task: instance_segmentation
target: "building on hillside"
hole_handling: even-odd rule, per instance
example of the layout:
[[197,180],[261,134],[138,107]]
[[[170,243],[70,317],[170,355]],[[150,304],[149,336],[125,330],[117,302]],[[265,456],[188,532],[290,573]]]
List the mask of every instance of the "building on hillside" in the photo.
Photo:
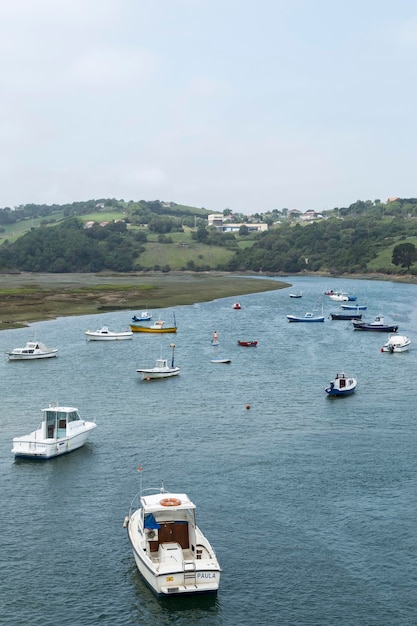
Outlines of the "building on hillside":
[[228,216],[225,219],[222,214],[208,214],[208,226],[214,227],[222,232],[231,232],[235,233],[239,231],[240,227],[244,225],[247,227],[249,232],[259,232],[268,230],[268,224],[264,223],[250,223],[252,222],[237,223],[231,220],[232,216]]
[[299,219],[303,221],[312,221],[320,219],[324,219],[322,215],[313,210],[307,210],[306,212],[299,215]]

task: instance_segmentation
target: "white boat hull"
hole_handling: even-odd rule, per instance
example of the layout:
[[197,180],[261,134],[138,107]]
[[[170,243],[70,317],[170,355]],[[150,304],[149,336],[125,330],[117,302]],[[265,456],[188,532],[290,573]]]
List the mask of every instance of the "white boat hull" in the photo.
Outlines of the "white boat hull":
[[157,371],[154,369],[150,369],[136,370],[141,376],[143,380],[154,379],[158,379],[167,378],[179,375],[180,371],[180,368],[173,368],[175,369],[164,371]]
[[91,431],[96,428],[96,422],[86,421],[81,418],[77,408],[51,404],[50,406],[42,410],[43,418],[37,429],[27,435],[13,438],[13,444],[12,453],[17,457],[47,459],[62,455],[77,449],[85,443]]
[[132,339],[134,333],[130,330],[118,331],[112,331],[105,325],[100,329],[95,331],[87,330],[85,333],[88,340],[93,341],[114,341],[127,340]]
[[220,581],[220,567],[212,549],[210,545],[197,526],[195,529],[196,535],[196,554],[190,549],[182,549],[179,543],[174,542],[161,544],[153,558],[148,556],[146,548],[147,540],[142,531],[139,519],[141,510],[137,510],[126,522],[129,540],[132,546],[135,561],[139,571],[149,586],[158,596],[194,594],[199,593],[217,593]]
[[39,431],[35,431],[29,435],[21,437],[17,437],[13,439],[13,444],[12,453],[17,457],[48,459],[68,453],[77,449],[85,444],[91,431],[97,426],[92,422],[84,422],[84,430],[73,435],[55,439],[50,438],[44,439],[36,437]]
[[22,353],[12,352],[7,355],[10,361],[34,360],[49,358],[56,357],[58,350],[54,350],[48,353],[26,354]]
[[382,345],[381,352],[395,353],[399,353],[408,351],[409,346],[411,342],[409,338],[405,336],[395,335],[390,337],[386,344]]

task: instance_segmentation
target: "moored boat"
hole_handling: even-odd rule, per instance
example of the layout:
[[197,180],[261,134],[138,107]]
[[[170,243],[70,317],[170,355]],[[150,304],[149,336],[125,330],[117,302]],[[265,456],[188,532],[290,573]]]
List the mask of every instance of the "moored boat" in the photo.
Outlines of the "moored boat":
[[242,308],[240,304],[241,303],[235,302],[232,307],[233,309],[238,310]]
[[367,305],[361,305],[357,304],[353,305],[345,304],[340,304],[341,308],[345,310],[354,310],[356,311],[361,310],[365,310],[367,309]]
[[357,380],[343,373],[341,374],[336,374],[335,379],[330,382],[329,386],[325,388],[326,393],[330,396],[344,396],[352,394],[355,390],[357,386]]
[[381,352],[397,353],[402,352],[408,351],[409,346],[411,342],[408,336],[394,334],[390,336],[385,344],[381,348]]
[[257,340],[253,341],[255,340],[250,341],[238,340],[237,343],[239,346],[248,347],[257,347],[258,343],[258,341]]
[[152,590],[159,596],[167,596],[217,592],[219,586],[221,569],[213,548],[208,540],[197,525],[195,514],[196,506],[185,493],[169,492],[162,488],[158,490],[145,490],[157,492],[148,494],[140,493],[135,496],[124,522],[138,570]]
[[331,294],[329,294],[329,298],[334,301],[349,301],[349,297],[348,293],[339,291],[340,292],[335,292]]
[[228,357],[224,358],[219,357],[219,358],[210,359],[212,363],[217,363],[230,364],[232,360],[232,359]]
[[86,421],[81,418],[78,409],[71,407],[51,405],[42,410],[43,418],[41,423],[36,430],[25,436],[13,438],[13,444],[12,453],[17,457],[47,459],[68,453],[84,445],[91,431],[97,427],[96,423],[92,421]]
[[301,291],[299,292],[294,292],[289,294],[289,297],[292,298],[302,298],[302,293]]
[[318,316],[314,316],[312,312],[307,312],[304,316],[288,315],[287,314],[287,318],[288,322],[324,322],[325,318],[324,315]]
[[117,332],[114,331],[110,331],[108,327],[104,325],[100,330],[94,331],[87,330],[85,333],[88,340],[93,341],[110,341],[125,340],[132,339],[133,335],[133,332],[129,330]]
[[172,356],[171,363],[169,366],[167,359],[163,359],[162,356],[156,360],[156,364],[154,368],[140,368],[136,370],[141,376],[143,380],[159,379],[172,377],[179,375],[180,371],[179,367],[175,366],[174,359],[175,344],[171,342],[170,347],[172,351]]
[[152,315],[147,311],[142,311],[140,315],[139,316],[135,315],[132,317],[132,321],[134,322],[149,321],[152,319]]
[[384,318],[382,315],[378,315],[373,322],[369,323],[362,321],[352,321],[353,327],[354,325],[354,330],[366,331],[383,332],[391,332],[396,333],[398,330],[398,325],[394,324],[385,324]]
[[360,313],[355,312],[351,311],[352,312],[345,311],[347,312],[335,313],[331,313],[330,315],[332,320],[361,320],[362,318],[362,314]]
[[139,324],[130,324],[130,328],[132,332],[158,333],[177,333],[177,326],[166,327],[165,322],[161,320],[157,320],[153,325],[149,326],[143,326]]
[[28,341],[23,348],[16,348],[7,353],[9,361],[45,359],[46,358],[56,357],[58,352],[58,348],[49,348],[41,342],[37,341]]

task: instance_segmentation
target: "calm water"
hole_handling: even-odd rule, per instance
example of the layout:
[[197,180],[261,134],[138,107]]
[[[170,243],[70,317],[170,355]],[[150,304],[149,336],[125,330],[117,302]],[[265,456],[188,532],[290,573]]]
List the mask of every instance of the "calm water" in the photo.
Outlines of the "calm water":
[[[113,331],[127,328],[132,311],[84,317],[64,318],[0,333],[0,348],[3,353],[35,337],[60,350],[58,358],[30,363],[1,360],[2,400],[0,411],[0,473],[2,504],[0,511],[0,623],[6,625],[239,625],[400,625],[417,623],[416,559],[417,389],[414,379],[417,368],[417,286],[382,282],[293,278],[293,288],[241,297],[242,311],[233,311],[231,298],[175,309],[178,335],[136,335],[128,342],[87,342],[83,332],[107,324]],[[122,523],[139,485],[138,465],[142,464],[144,486],[159,486],[162,478],[169,489],[184,491],[196,502],[199,524],[214,545],[224,572],[218,597],[157,600],[138,574]],[[33,430],[40,421],[40,411],[51,402],[74,405],[86,419],[96,418],[98,426],[86,447],[64,457],[45,462],[15,461],[10,451],[13,437]],[[358,303],[368,302],[367,320],[382,312],[412,339],[409,353],[389,355],[379,351],[387,335],[354,332],[349,322],[326,320],[324,324],[287,324],[285,314],[324,310],[326,315],[339,307],[321,294],[330,287],[356,292]],[[135,368],[152,364],[161,353],[170,357],[169,342],[176,341],[176,363],[182,367],[181,377],[159,381],[141,381]],[[357,393],[349,398],[329,399],[323,390],[335,373],[343,370],[359,378]],[[236,339],[258,339],[257,349],[237,347]],[[213,354],[232,357],[231,365],[211,364]],[[220,346],[214,349],[210,344],[214,329],[219,333]],[[289,299],[292,290],[303,290],[303,299]],[[171,323],[172,309],[162,312],[162,318]]]

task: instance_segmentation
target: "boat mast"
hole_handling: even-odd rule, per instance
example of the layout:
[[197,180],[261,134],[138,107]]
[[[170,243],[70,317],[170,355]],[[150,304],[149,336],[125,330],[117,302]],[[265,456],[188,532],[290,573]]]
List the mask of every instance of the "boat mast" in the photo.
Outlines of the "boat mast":
[[176,344],[172,343],[171,342],[170,347],[172,350],[172,355],[171,368],[174,368],[174,357],[175,345]]

